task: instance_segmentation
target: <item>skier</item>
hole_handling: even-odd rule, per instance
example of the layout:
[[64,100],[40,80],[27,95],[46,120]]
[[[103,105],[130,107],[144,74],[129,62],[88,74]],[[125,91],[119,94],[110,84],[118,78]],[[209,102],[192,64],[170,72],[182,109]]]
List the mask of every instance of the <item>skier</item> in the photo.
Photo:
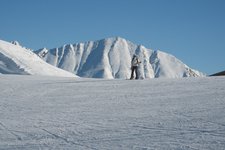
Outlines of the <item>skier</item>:
[[132,59],[131,62],[131,77],[130,78],[131,80],[134,79],[134,70],[135,72],[136,76],[135,80],[136,79],[140,78],[138,76],[138,66],[141,62],[138,57],[138,56],[134,54]]

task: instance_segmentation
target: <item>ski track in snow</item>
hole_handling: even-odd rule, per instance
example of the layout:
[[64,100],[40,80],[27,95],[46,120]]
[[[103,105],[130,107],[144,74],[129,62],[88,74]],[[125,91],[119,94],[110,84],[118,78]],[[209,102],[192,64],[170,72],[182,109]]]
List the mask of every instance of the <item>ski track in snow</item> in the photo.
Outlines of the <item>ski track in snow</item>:
[[160,149],[199,150],[197,149],[212,150],[221,150],[225,148],[225,77],[199,78],[167,79],[135,80],[118,80],[65,78],[32,76],[0,75],[0,83],[0,150],[6,149],[12,150],[17,149],[21,150],[40,149],[82,149],[86,150],[111,149],[132,149],[139,150]]

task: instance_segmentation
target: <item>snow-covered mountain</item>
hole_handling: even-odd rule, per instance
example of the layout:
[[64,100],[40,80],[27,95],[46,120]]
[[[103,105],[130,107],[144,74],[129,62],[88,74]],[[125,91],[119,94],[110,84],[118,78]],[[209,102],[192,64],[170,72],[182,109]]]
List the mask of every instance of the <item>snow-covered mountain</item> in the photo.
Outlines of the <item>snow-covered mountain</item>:
[[110,79],[117,78],[121,78],[125,79],[130,78],[130,65],[131,59],[133,54],[137,54],[140,58],[142,62],[139,67],[139,74],[141,78],[153,78],[164,77],[168,78],[191,77],[204,76],[204,74],[192,69],[175,57],[169,54],[165,53],[161,51],[155,51],[148,49],[141,45],[137,45],[125,39],[118,37],[114,38],[110,38],[104,39],[97,41],[90,41],[85,43],[69,44],[58,48],[48,49],[44,48],[37,51],[36,52],[42,59],[49,63],[62,69],[66,70],[75,74],[82,77],[106,78]]
[[75,77],[75,75],[71,73],[53,66],[47,63],[41,59],[35,54],[30,50],[22,47],[20,45],[18,42],[14,42],[10,43],[0,40],[0,74],[23,74],[38,75],[55,76],[74,77]]

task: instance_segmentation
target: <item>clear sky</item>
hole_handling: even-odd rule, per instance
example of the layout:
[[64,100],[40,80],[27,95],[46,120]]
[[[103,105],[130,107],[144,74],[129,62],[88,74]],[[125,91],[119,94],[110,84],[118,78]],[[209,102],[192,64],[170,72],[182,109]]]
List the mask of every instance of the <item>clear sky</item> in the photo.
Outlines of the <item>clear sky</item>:
[[10,41],[17,40],[24,46],[33,49],[37,49],[45,47],[50,48],[58,47],[70,43],[74,43],[92,41],[110,37],[119,36],[124,38],[136,44],[141,44],[148,48],[155,50],[161,50],[175,56],[189,66],[193,68],[208,74],[220,71],[225,70],[225,0],[0,0],[0,39]]

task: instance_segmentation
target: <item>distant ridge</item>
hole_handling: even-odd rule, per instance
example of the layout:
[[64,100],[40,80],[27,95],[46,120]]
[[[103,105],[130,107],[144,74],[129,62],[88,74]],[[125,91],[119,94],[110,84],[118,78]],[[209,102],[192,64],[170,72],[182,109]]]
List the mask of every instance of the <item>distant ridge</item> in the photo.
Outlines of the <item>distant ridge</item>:
[[216,73],[209,76],[225,76],[225,71],[223,71]]

